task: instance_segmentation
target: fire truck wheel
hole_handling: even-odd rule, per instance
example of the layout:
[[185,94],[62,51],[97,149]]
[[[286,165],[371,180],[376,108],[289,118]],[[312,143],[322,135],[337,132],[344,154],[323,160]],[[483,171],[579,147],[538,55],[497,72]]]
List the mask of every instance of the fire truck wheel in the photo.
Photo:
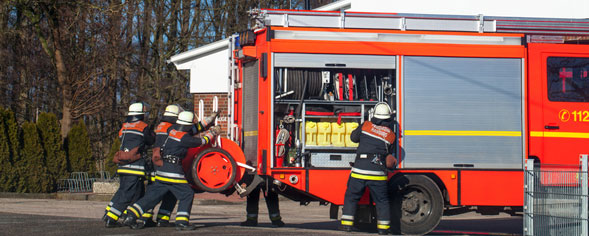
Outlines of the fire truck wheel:
[[432,231],[439,223],[442,216],[444,203],[442,194],[439,188],[433,180],[423,175],[404,175],[392,181],[391,186],[392,186],[390,195],[391,201],[391,228],[394,233],[399,234],[408,234],[423,235]]
[[236,176],[238,166],[232,156],[224,150],[219,148],[209,148],[196,155],[192,164],[192,176],[194,184],[199,188],[207,192],[217,193],[222,192],[232,187],[234,181]]

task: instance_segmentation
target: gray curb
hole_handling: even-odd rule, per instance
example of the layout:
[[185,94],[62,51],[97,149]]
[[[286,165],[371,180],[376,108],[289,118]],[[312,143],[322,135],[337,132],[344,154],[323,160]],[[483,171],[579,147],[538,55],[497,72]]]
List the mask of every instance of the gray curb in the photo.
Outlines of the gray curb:
[[[0,198],[11,198],[34,199],[48,199],[67,200],[90,201],[110,201],[113,195],[114,194],[104,194],[82,193],[20,193],[4,192],[0,192]],[[193,203],[199,205],[238,205],[245,204],[245,201],[241,202],[226,201],[214,199],[198,199],[198,194],[196,194],[195,198]]]

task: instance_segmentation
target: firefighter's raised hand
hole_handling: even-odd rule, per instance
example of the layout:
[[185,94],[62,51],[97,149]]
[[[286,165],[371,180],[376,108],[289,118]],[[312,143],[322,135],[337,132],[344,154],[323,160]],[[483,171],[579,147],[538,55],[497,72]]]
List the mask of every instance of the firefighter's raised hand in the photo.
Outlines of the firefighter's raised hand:
[[209,130],[214,136],[215,137],[219,135],[220,135],[221,131],[221,127],[219,126],[214,126],[209,129]]
[[206,144],[207,143],[213,143],[215,142],[218,135],[220,134],[221,130],[219,126],[213,126],[203,134],[203,138],[207,140]]
[[207,131],[202,135],[204,136],[202,136],[205,141],[205,143],[213,143],[215,140],[216,136],[209,130]]
[[201,123],[205,129],[206,129],[212,125],[213,125],[217,117],[220,115],[221,111],[220,110],[203,119],[203,121],[201,121]]

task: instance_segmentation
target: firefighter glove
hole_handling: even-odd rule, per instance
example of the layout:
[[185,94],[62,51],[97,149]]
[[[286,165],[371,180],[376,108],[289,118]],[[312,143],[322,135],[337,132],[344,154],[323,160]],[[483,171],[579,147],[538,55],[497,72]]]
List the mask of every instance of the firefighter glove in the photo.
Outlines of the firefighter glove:
[[390,169],[394,168],[395,167],[396,167],[398,161],[397,160],[393,155],[390,154],[386,156],[386,167]]
[[216,136],[220,135],[221,131],[221,130],[220,126],[214,126],[209,129],[210,133],[212,133],[212,135],[216,137]]
[[210,127],[215,122],[216,118],[220,115],[220,111],[218,111],[205,118],[204,119],[201,123],[205,128]]
[[203,139],[207,141],[204,143],[210,143],[214,141],[215,137],[215,135],[209,130],[210,131],[206,131],[203,135]]

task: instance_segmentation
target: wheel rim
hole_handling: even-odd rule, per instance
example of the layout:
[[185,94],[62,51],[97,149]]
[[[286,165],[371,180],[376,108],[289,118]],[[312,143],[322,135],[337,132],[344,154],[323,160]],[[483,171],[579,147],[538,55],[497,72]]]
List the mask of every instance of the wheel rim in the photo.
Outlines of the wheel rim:
[[403,191],[402,195],[403,197],[401,203],[401,219],[404,223],[409,224],[418,224],[426,220],[432,213],[432,196],[426,191],[424,189],[413,186]]
[[217,152],[210,152],[201,157],[197,165],[197,177],[200,182],[205,186],[212,189],[216,189],[220,188],[224,186],[230,181],[233,170],[232,164],[227,156],[221,153]]

